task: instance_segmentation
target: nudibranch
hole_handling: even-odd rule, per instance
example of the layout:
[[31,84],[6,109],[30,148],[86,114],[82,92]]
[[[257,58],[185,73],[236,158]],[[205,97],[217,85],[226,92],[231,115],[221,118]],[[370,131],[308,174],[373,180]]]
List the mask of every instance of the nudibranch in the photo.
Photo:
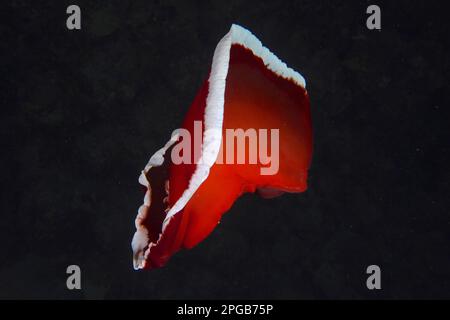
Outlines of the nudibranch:
[[[146,269],[164,266],[172,255],[183,248],[192,248],[207,237],[219,223],[223,214],[228,211],[238,197],[247,192],[258,192],[264,199],[278,196],[285,192],[304,192],[307,188],[307,176],[312,154],[312,132],[309,99],[305,86],[305,80],[300,74],[289,67],[264,46],[249,30],[237,25],[232,25],[230,30],[220,41],[215,49],[209,75],[194,99],[180,128],[174,131],[169,141],[152,156],[140,175],[139,181],[146,189],[143,203],[140,207],[135,221],[136,231],[132,240],[134,269]],[[232,131],[247,133],[240,144],[228,139]],[[277,164],[269,164],[267,155],[262,154],[262,150],[277,156]],[[263,142],[255,146],[250,145],[251,132]],[[271,136],[270,144],[264,138],[269,131]],[[200,136],[201,142],[197,144],[195,136]]]

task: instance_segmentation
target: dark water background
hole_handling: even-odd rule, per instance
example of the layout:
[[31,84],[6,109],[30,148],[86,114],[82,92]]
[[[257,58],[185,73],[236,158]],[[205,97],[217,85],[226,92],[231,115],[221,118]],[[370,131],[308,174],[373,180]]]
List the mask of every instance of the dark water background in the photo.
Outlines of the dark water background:
[[[0,298],[291,298],[450,298],[449,201],[449,36],[448,11],[438,1],[375,1],[382,9],[382,31],[370,31],[365,27],[367,1],[117,1],[76,1],[82,11],[82,31],[68,31],[65,26],[67,1],[4,1],[0,6],[0,78],[2,185],[0,197]],[[133,220],[143,195],[136,178],[150,155],[161,146],[180,123],[209,68],[215,46],[233,22],[245,26],[286,63],[304,75],[311,98],[315,148],[308,192],[267,200],[249,194],[238,200],[209,238],[193,250],[178,253],[165,268],[148,272],[136,272],[132,269],[130,243],[134,228]],[[79,264],[82,270],[82,291],[67,291],[65,269],[70,264]],[[378,264],[382,270],[382,291],[368,291],[365,285],[367,265]]]

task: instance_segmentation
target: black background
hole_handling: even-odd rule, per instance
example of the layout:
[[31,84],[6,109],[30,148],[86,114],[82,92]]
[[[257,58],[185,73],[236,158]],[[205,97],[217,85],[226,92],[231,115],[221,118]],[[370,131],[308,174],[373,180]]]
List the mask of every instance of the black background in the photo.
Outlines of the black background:
[[[179,298],[288,298],[450,298],[449,219],[448,210],[450,117],[448,91],[448,13],[439,1],[375,1],[382,9],[382,31],[370,31],[365,26],[368,1],[80,1],[18,1],[4,1],[0,6],[0,72],[2,176],[0,231],[0,298]],[[248,28],[281,59],[304,75],[311,98],[315,147],[308,192],[264,200],[252,194],[241,197],[224,217],[219,227],[199,247],[176,254],[165,268],[135,273],[132,267],[130,243],[134,230],[134,218],[143,196],[137,177],[151,154],[164,144],[172,131],[178,127],[209,68],[215,46],[233,22]],[[66,6],[78,3],[82,12],[82,31],[66,30]],[[82,268],[82,291],[66,290],[66,266],[76,264]],[[382,290],[370,291],[365,287],[367,265],[378,264],[382,270]]]

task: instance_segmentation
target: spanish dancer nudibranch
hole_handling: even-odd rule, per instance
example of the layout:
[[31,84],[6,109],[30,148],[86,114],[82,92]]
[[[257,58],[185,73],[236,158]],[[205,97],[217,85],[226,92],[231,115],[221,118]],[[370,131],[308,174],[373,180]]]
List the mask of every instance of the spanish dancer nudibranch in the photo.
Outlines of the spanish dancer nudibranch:
[[[136,230],[132,242],[134,269],[150,269],[164,266],[172,255],[182,248],[192,248],[207,237],[219,223],[223,214],[228,211],[238,197],[247,192],[258,192],[264,199],[278,196],[285,192],[298,193],[307,190],[307,177],[312,155],[312,133],[309,98],[305,86],[305,80],[299,73],[290,68],[270,51],[249,30],[237,25],[232,25],[230,30],[220,41],[215,50],[208,79],[203,84],[190,107],[180,129],[175,130],[167,144],[152,156],[139,177],[139,181],[146,189],[143,203],[139,209],[135,222]],[[256,137],[261,138],[270,131],[271,137],[270,144],[258,144],[256,149],[247,144],[235,145],[227,139],[229,130],[245,132],[256,132]],[[268,156],[261,154],[264,147],[271,156],[278,154],[277,164],[268,165]],[[187,136],[186,132],[193,136],[200,135],[202,142],[198,144]],[[244,146],[244,161],[240,158],[239,149]],[[177,154],[183,159],[192,161],[180,161],[170,155]],[[251,157],[255,151],[259,152],[257,159]]]

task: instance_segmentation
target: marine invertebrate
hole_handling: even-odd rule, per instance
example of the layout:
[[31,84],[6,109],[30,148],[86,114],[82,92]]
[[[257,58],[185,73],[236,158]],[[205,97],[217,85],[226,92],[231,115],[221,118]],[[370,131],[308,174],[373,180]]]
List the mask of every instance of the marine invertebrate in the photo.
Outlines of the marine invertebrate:
[[[261,196],[269,198],[280,195],[285,192],[303,192],[307,187],[307,172],[310,164],[312,151],[312,133],[309,100],[305,87],[305,80],[299,73],[290,68],[272,53],[249,31],[237,25],[232,25],[231,29],[220,41],[215,50],[209,77],[203,84],[189,109],[180,129],[176,130],[167,144],[152,156],[142,172],[139,181],[146,189],[143,205],[139,209],[135,222],[137,229],[132,241],[134,269],[162,267],[173,254],[182,248],[191,248],[207,237],[219,222],[222,216],[242,193],[257,191]],[[251,142],[254,137],[260,142],[256,146]],[[269,133],[270,143],[266,140]]]

